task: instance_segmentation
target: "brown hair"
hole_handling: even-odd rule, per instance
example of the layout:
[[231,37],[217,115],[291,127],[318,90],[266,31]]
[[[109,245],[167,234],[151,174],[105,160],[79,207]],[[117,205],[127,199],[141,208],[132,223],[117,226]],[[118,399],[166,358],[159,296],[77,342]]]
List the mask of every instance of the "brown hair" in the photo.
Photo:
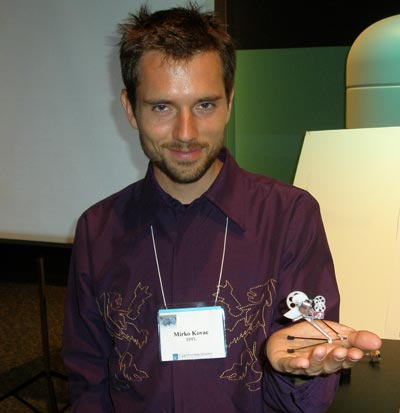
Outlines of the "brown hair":
[[142,6],[137,15],[130,14],[128,20],[118,27],[121,35],[120,46],[120,56],[122,75],[129,99],[133,107],[135,107],[136,95],[136,89],[138,82],[138,70],[141,57],[145,52],[153,50],[159,51],[168,57],[178,60],[188,60],[199,52],[214,51],[218,53],[221,59],[223,72],[226,96],[228,100],[233,88],[236,60],[235,49],[232,39],[226,32],[225,27],[221,24],[213,13],[205,12],[200,12],[199,7],[190,3],[187,8],[179,7],[149,13],[147,6]]

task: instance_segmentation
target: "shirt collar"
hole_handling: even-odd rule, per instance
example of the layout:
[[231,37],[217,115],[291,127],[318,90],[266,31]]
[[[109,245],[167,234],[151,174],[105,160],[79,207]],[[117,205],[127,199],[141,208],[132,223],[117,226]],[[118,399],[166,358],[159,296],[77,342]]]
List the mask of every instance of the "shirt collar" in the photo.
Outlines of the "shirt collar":
[[[242,171],[232,156],[227,148],[223,148],[218,156],[223,163],[220,173],[212,185],[201,197],[207,199],[223,212],[230,220],[235,222],[242,230],[245,230],[244,195],[243,186]],[[183,206],[168,194],[160,187],[155,178],[152,164],[149,163],[146,175],[143,182],[141,197],[142,224],[150,224],[155,218],[159,211],[168,206],[173,207]]]
[[229,219],[233,221],[243,230],[245,230],[245,216],[244,181],[242,177],[243,172],[234,159],[227,148],[223,148],[219,154],[219,158],[224,164],[218,176],[210,188],[204,195],[208,199],[222,211]]

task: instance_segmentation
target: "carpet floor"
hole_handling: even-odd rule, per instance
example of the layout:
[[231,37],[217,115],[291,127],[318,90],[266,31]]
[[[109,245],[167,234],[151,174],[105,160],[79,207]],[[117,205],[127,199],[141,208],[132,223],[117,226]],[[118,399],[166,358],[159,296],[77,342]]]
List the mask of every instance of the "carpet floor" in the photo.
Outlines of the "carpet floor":
[[[42,353],[39,294],[37,285],[30,284],[8,283],[0,283],[0,397],[42,371],[44,367]],[[46,286],[47,314],[52,370],[66,375],[60,353],[61,349],[63,318],[63,311],[66,288],[62,286]],[[19,394],[40,412],[48,412],[47,405],[47,381],[43,378],[21,390]],[[12,396],[0,402],[0,413],[29,413],[33,411]],[[66,381],[56,378],[53,380],[60,411],[68,402],[68,387]]]

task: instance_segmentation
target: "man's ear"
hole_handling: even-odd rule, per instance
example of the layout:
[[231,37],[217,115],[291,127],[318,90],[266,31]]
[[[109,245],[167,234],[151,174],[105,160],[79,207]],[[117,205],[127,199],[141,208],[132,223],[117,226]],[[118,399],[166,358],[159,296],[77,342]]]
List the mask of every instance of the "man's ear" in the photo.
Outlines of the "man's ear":
[[120,98],[122,105],[123,106],[127,117],[129,122],[133,128],[138,129],[138,127],[134,111],[130,101],[128,97],[128,94],[126,89],[122,89]]

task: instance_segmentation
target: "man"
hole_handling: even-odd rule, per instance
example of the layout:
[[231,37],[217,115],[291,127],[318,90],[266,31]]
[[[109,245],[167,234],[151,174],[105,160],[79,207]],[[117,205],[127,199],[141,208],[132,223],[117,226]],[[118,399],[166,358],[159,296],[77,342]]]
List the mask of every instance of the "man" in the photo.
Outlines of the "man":
[[[370,332],[355,332],[330,320],[337,320],[339,300],[332,262],[316,201],[304,191],[276,181],[241,170],[223,145],[224,130],[232,108],[235,53],[231,40],[212,14],[202,13],[193,6],[151,13],[144,7],[121,27],[122,36],[120,54],[125,88],[120,97],[131,126],[138,130],[142,147],[150,162],[145,178],[91,207],[79,220],[76,233],[66,307],[63,356],[66,366],[70,371],[72,412],[269,412],[323,412],[332,401],[340,368],[350,367],[363,356],[363,350],[380,348],[380,339]],[[321,338],[321,333],[309,322],[284,322],[287,296],[294,291],[324,297],[325,330],[345,337],[332,343],[308,347],[316,341],[289,337]]]

